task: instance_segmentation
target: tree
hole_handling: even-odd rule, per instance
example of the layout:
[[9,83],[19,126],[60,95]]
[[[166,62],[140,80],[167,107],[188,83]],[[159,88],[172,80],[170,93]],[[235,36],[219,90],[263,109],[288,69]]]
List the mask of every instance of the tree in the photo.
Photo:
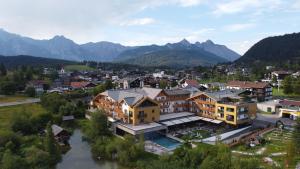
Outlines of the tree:
[[113,89],[114,87],[114,86],[111,80],[106,80],[104,84],[106,90]]
[[298,117],[296,121],[296,126],[294,127],[293,136],[293,142],[294,142],[297,153],[300,153],[300,118]]
[[35,97],[36,95],[36,91],[34,87],[27,87],[25,91],[26,95],[30,97]]
[[41,102],[42,106],[48,110],[49,110],[49,112],[57,114],[59,111],[60,106],[65,105],[67,102],[65,98],[61,95],[57,93],[49,93],[42,95],[41,100]]
[[20,157],[16,155],[14,155],[9,149],[5,151],[2,158],[2,164],[1,168],[4,169],[23,169],[27,168],[26,165],[25,161]]
[[95,138],[101,136],[105,136],[110,135],[110,133],[108,129],[108,122],[107,117],[104,112],[103,109],[92,114],[91,121],[91,134],[92,138]]
[[104,85],[99,85],[93,88],[93,95],[95,96],[100,93],[104,92],[106,89]]
[[22,112],[16,113],[14,114],[11,122],[11,126],[12,130],[16,132],[20,132],[25,135],[33,134],[36,131],[35,128],[32,123],[30,119],[30,115],[24,110]]
[[46,166],[49,166],[49,159],[51,158],[48,152],[44,151],[40,149],[35,146],[28,147],[30,148],[25,149],[25,152],[26,160],[30,167],[34,168],[32,169],[48,168],[50,168]]
[[0,65],[0,76],[6,76],[7,75],[7,71],[5,66],[2,62]]
[[168,85],[166,81],[164,80],[160,80],[159,85],[159,86],[161,89],[165,89],[167,86]]
[[46,129],[47,133],[46,131],[45,145],[45,149],[47,153],[48,152],[50,156],[49,163],[52,167],[53,164],[53,166],[58,162],[60,161],[61,157],[60,150],[59,152],[58,146],[54,138],[53,132],[52,129],[50,121],[47,125]]
[[285,94],[289,94],[293,93],[293,88],[292,84],[293,80],[291,76],[286,76],[288,77],[285,77],[282,83],[283,84],[282,88],[283,86],[283,91]]
[[74,115],[73,114],[76,110],[76,108],[72,103],[68,102],[64,105],[60,106],[59,111],[62,115],[66,116],[70,115]]
[[295,80],[293,87],[293,90],[295,94],[300,95],[300,78],[296,79],[298,80]]
[[11,95],[15,93],[17,91],[17,87],[16,83],[8,80],[6,80],[1,82],[0,83],[0,92],[3,94],[7,95]]

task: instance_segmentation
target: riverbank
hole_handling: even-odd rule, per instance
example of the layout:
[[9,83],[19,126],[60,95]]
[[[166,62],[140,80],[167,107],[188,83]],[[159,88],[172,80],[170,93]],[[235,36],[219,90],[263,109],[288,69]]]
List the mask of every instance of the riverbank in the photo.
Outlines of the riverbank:
[[67,153],[62,156],[62,162],[58,163],[56,168],[59,169],[81,169],[85,168],[90,169],[120,169],[119,165],[115,162],[105,160],[97,161],[93,159],[91,151],[91,148],[88,142],[82,140],[83,134],[80,129],[75,129],[72,136],[71,136],[69,141],[70,147],[71,148]]

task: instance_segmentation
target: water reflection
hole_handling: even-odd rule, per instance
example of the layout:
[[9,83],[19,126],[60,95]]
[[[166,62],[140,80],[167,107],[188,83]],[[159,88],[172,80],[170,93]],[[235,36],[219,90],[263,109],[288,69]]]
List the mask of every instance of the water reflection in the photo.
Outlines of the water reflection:
[[58,164],[56,168],[59,169],[119,169],[117,164],[114,162],[105,161],[103,162],[98,162],[93,159],[90,151],[90,147],[87,142],[82,141],[82,134],[80,130],[76,129],[71,137],[69,141],[71,148],[70,152],[69,150],[64,156],[63,154],[62,162]]

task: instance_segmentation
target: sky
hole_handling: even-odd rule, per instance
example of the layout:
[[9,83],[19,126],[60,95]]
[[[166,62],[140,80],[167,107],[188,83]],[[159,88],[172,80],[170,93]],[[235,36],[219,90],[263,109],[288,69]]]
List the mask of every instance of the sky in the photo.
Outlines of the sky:
[[300,32],[300,0],[0,0],[0,28],[10,32],[37,39],[49,39],[56,35],[62,35],[80,44],[89,42],[108,41],[119,43],[130,46],[137,45],[161,44],[178,42],[184,38],[191,42],[202,42],[210,39],[216,43],[225,45],[234,50],[240,54],[244,54],[253,44],[266,37],[296,32]]

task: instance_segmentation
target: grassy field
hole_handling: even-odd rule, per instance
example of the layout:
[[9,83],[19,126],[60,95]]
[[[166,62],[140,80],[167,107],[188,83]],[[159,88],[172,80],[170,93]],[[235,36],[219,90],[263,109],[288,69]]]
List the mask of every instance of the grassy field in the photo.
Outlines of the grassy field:
[[[250,158],[256,158],[260,160],[264,157],[270,157],[272,153],[275,153],[286,152],[286,146],[288,142],[291,138],[290,133],[290,131],[288,131],[284,130],[282,134],[278,134],[278,131],[273,131],[264,135],[264,137],[267,141],[268,142],[264,145],[259,145],[255,147],[251,148],[248,148],[244,145],[239,145],[232,148],[232,150],[240,151],[250,153],[256,153],[265,147],[265,152],[264,150],[262,154],[251,155],[253,156],[247,155],[243,155],[235,153],[233,153],[234,158],[235,157]],[[282,156],[272,157],[271,158],[278,163],[282,168],[285,164],[285,155]],[[295,169],[296,163],[300,161],[299,157],[295,157],[295,158],[292,163],[293,163],[291,167]],[[262,166],[268,168],[271,166],[263,162],[261,162]]]
[[84,65],[67,65],[65,68],[66,71],[89,71],[96,70],[94,68]]
[[37,114],[46,112],[46,110],[39,104],[25,104],[23,105],[14,106],[4,107],[0,107],[0,130],[6,130],[10,128],[10,122],[12,118],[14,113],[22,112],[22,111],[34,114]]
[[285,94],[283,91],[283,89],[273,88],[272,91],[273,96],[286,97],[299,97],[300,99],[300,95],[292,94]]
[[0,96],[0,103],[14,102],[19,101],[23,101],[29,98],[29,97],[21,95],[15,95],[13,96]]

